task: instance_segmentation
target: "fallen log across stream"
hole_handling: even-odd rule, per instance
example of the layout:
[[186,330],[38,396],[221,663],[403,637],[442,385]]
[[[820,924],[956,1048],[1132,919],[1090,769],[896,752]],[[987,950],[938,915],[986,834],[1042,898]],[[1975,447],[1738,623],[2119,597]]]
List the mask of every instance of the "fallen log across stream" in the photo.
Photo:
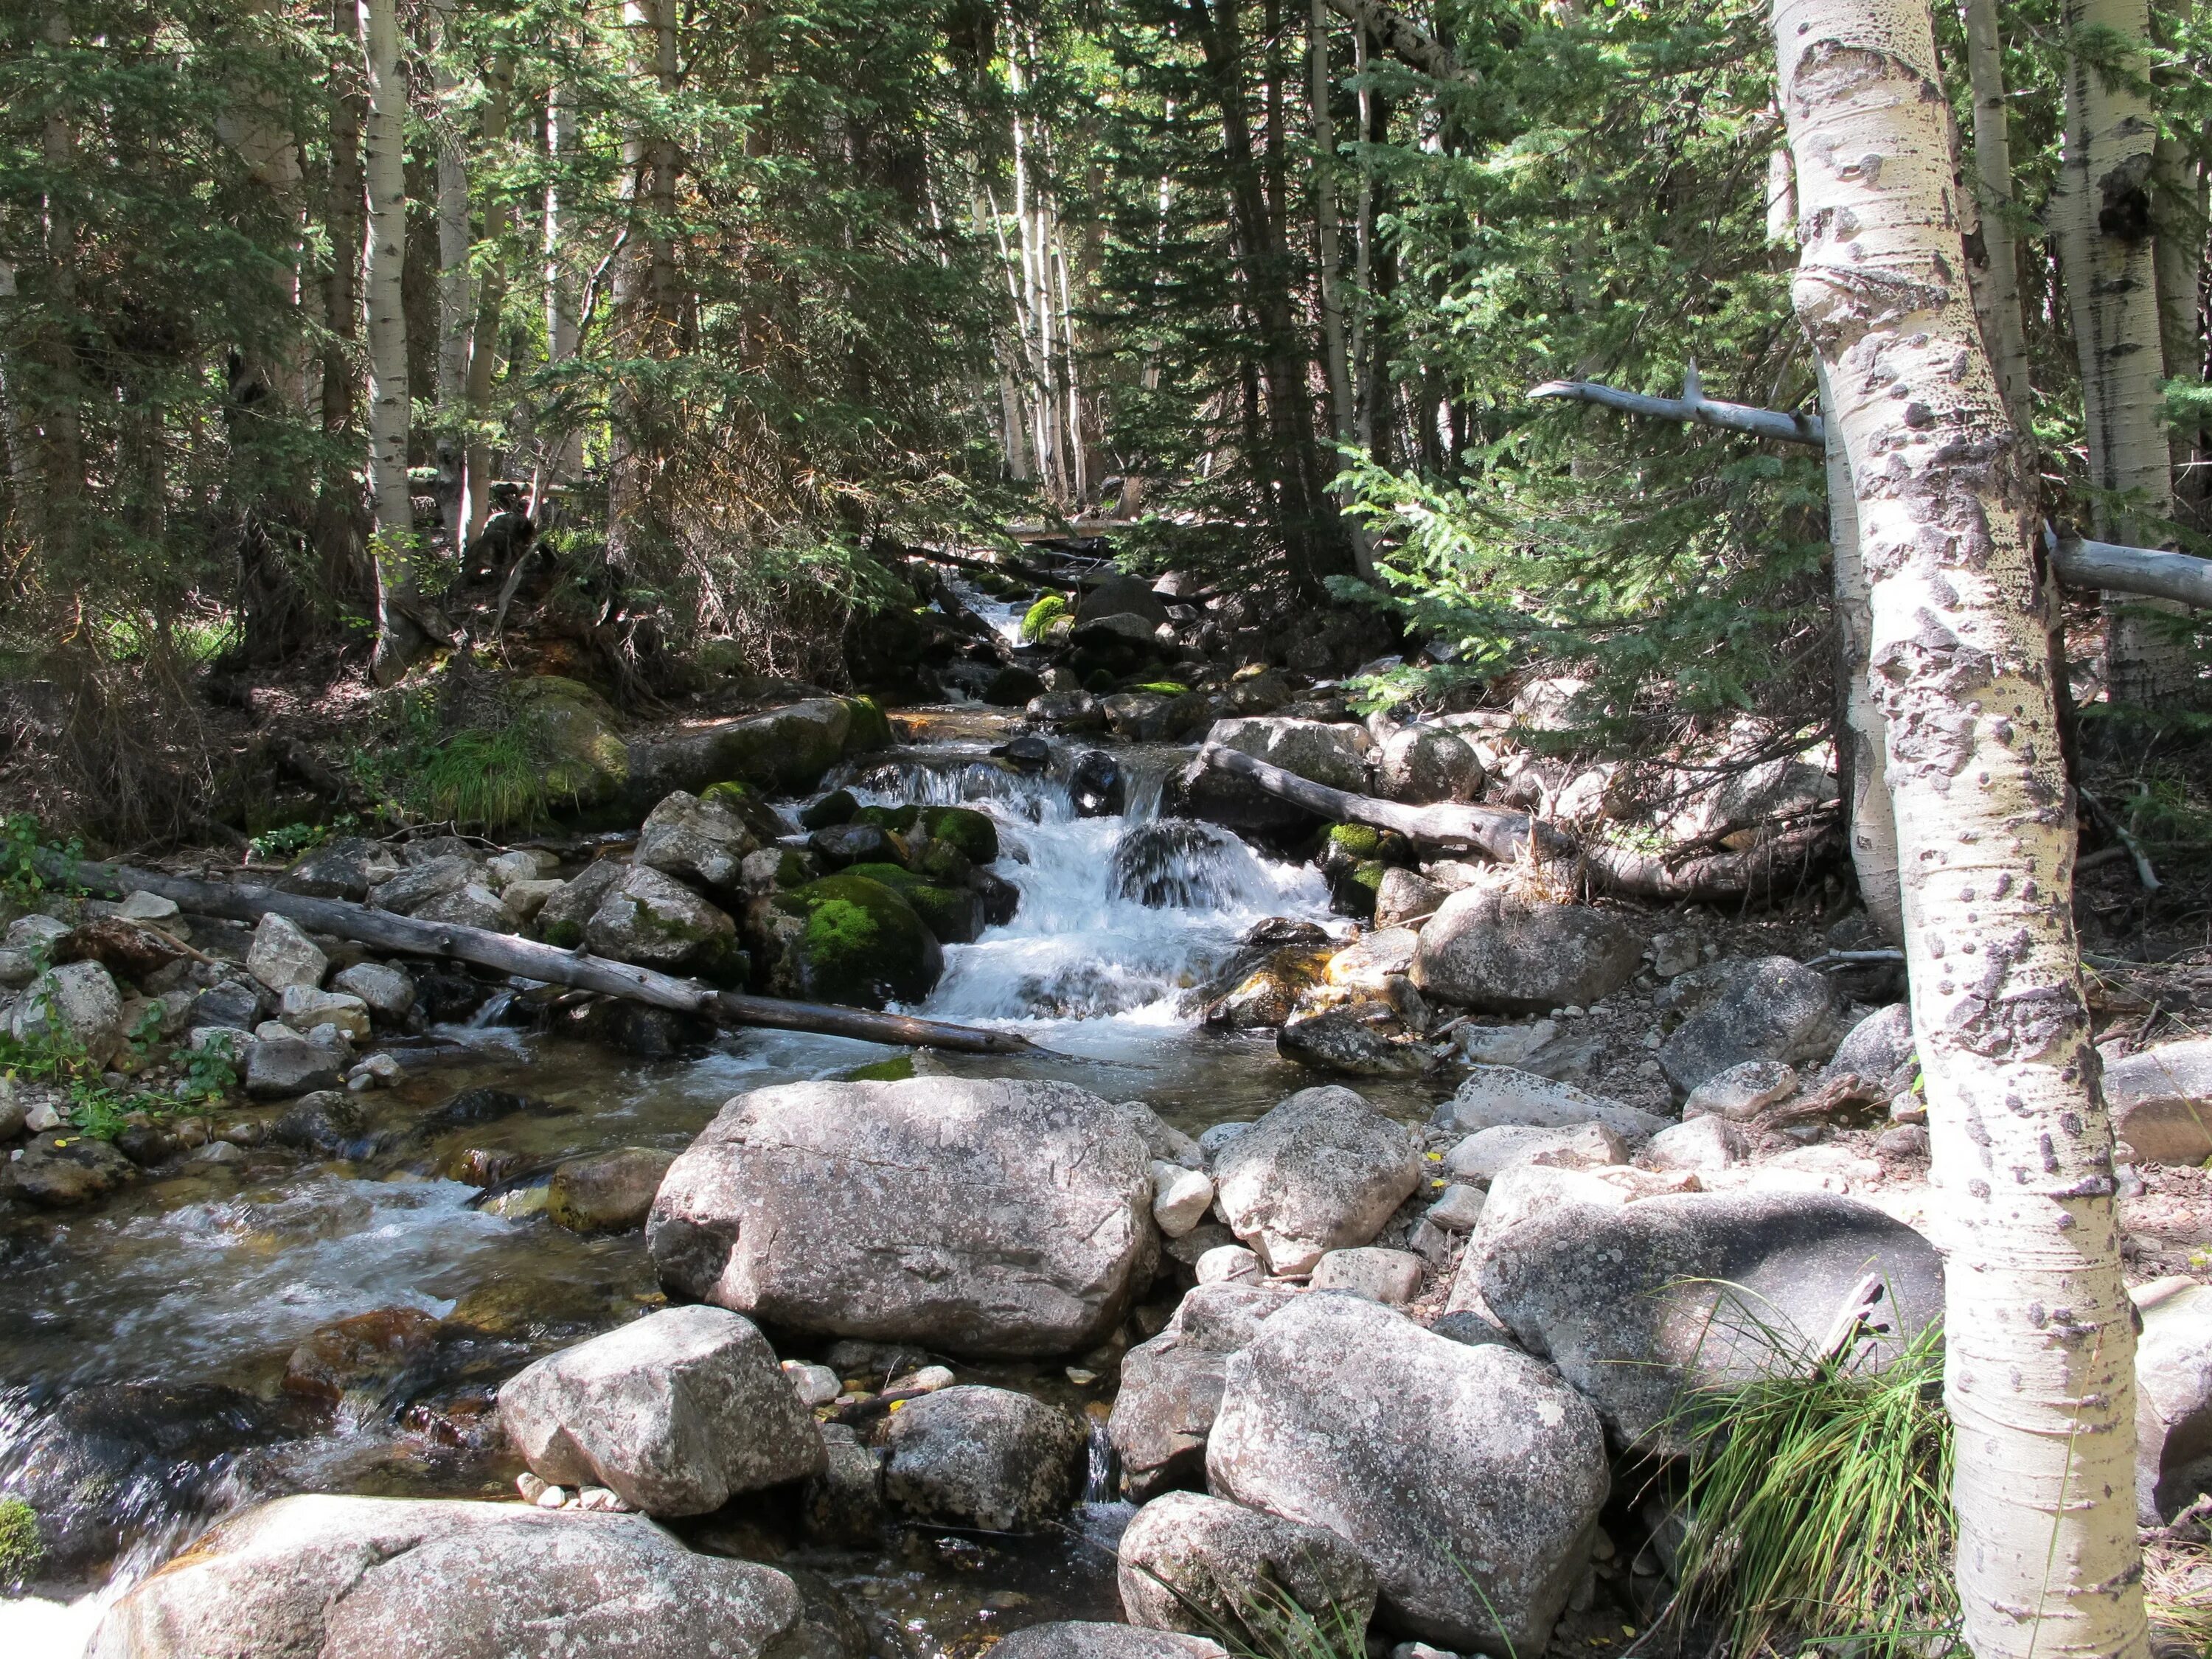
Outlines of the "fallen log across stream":
[[542,982],[556,983],[699,1016],[722,1025],[769,1028],[963,1053],[1002,1054],[1030,1052],[1036,1047],[1020,1034],[836,1005],[811,1003],[720,990],[698,981],[488,929],[419,920],[341,900],[311,897],[264,887],[201,880],[118,865],[45,856],[39,862],[51,878],[118,896],[142,890],[170,899],[185,910],[245,922],[275,913],[307,927],[389,951],[469,962]]
[[1586,846],[1551,823],[1516,810],[1463,803],[1411,806],[1319,785],[1240,751],[1210,743],[1200,751],[1202,762],[1334,822],[1358,822],[1399,833],[1418,844],[1443,851],[1476,850],[1499,862],[1510,862],[1528,851],[1545,860],[1579,858],[1591,885],[1614,894],[1656,899],[1705,901],[1735,899],[1801,878],[1808,862],[1833,831],[1826,821],[1788,830],[1748,849],[1700,854],[1670,865],[1663,857],[1602,845]]

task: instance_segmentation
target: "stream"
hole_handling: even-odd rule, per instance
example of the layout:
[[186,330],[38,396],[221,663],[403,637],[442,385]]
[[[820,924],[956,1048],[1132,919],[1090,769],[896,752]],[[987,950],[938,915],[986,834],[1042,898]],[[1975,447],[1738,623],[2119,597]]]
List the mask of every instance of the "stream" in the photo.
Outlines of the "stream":
[[[237,1389],[247,1411],[275,1400],[292,1350],[313,1331],[348,1316],[406,1307],[477,1334],[437,1349],[434,1375],[413,1374],[388,1397],[346,1395],[333,1413],[268,1408],[243,1447],[192,1431],[139,1468],[124,1499],[112,1575],[48,1581],[40,1599],[0,1601],[0,1649],[12,1655],[75,1654],[101,1607],[228,1507],[290,1490],[512,1498],[520,1464],[477,1420],[495,1383],[528,1359],[608,1328],[662,1301],[640,1235],[580,1237],[543,1216],[544,1176],[560,1159],[623,1146],[680,1151],[733,1094],[770,1085],[833,1076],[902,1052],[841,1039],[762,1031],[726,1034],[699,1058],[644,1063],[591,1044],[492,1024],[512,999],[497,998],[469,1024],[436,1028],[398,1087],[368,1097],[378,1146],[353,1162],[252,1157],[145,1180],[107,1206],[0,1246],[0,1466],[10,1465],[53,1413],[118,1383],[155,1383],[188,1395],[182,1413],[198,1425],[197,1389]],[[1058,745],[1045,772],[1014,774],[987,757],[1005,718],[958,706],[913,712],[927,736],[897,760],[849,763],[831,778],[868,802],[972,805],[998,820],[1003,850],[995,869],[1021,890],[1018,915],[971,945],[947,946],[944,978],[917,1013],[1021,1030],[1039,1049],[1019,1057],[921,1055],[921,1072],[1062,1079],[1113,1099],[1141,1099],[1186,1132],[1257,1115],[1315,1079],[1277,1057],[1272,1036],[1203,1030],[1182,1005],[1253,924],[1270,915],[1331,921],[1318,872],[1266,860],[1234,837],[1196,825],[1152,830],[1162,781],[1188,750],[1117,747],[1128,807],[1121,816],[1080,817],[1066,781],[1078,749]],[[899,1628],[915,1659],[969,1651],[988,1633],[1054,1618],[1118,1618],[1111,1545],[1123,1520],[1102,1429],[1115,1378],[1051,1364],[960,1364],[960,1378],[1025,1389],[1090,1417],[1095,1439],[1091,1491],[1063,1533],[1022,1540],[909,1525],[878,1552],[807,1546],[773,1504],[678,1525],[696,1547],[814,1569]],[[529,1111],[425,1136],[423,1116],[459,1091],[483,1085],[526,1094]],[[1425,1117],[1436,1095],[1418,1085],[1363,1085],[1375,1105],[1410,1122]]]

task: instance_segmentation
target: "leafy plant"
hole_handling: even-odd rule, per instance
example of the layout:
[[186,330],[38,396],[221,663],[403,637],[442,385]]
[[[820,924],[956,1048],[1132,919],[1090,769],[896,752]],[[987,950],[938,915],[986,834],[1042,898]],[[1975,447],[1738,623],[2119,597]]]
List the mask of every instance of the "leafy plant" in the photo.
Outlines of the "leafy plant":
[[1211,1585],[1218,1603],[1201,1598],[1141,1564],[1137,1570],[1169,1593],[1204,1631],[1237,1659],[1366,1659],[1365,1626],[1350,1607],[1333,1602],[1316,1611],[1304,1607],[1282,1584],[1264,1573],[1250,1586],[1216,1579]]
[[285,862],[323,843],[333,835],[345,832],[356,827],[356,818],[349,814],[340,816],[326,825],[295,822],[251,837],[248,845],[251,858],[258,862]]
[[[56,890],[57,884],[46,872],[54,862],[72,863],[82,854],[82,842],[75,838],[58,844],[48,841],[38,819],[27,812],[0,817],[0,895],[21,902],[32,902]],[[75,890],[64,882],[62,890]]]
[[45,1549],[36,1513],[29,1504],[20,1497],[0,1498],[0,1585],[14,1589],[30,1577],[43,1559]]

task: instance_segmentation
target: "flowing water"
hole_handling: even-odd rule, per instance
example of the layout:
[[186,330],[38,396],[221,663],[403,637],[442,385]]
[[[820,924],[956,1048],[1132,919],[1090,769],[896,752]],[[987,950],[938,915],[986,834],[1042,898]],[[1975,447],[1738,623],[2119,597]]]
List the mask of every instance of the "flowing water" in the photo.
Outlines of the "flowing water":
[[[238,1390],[250,1406],[273,1400],[295,1346],[331,1321],[380,1310],[412,1308],[472,1334],[440,1346],[386,1393],[348,1396],[334,1416],[271,1411],[242,1448],[191,1449],[147,1477],[121,1516],[120,1554],[42,1588],[79,1593],[116,1557],[106,1589],[68,1611],[34,1602],[0,1603],[0,1647],[10,1654],[70,1653],[103,1595],[142,1575],[214,1514],[255,1495],[296,1490],[507,1497],[520,1466],[474,1425],[493,1386],[526,1359],[616,1325],[660,1300],[640,1235],[585,1239],[543,1218],[544,1176],[562,1158],[627,1145],[680,1151],[730,1096],[769,1084],[831,1076],[896,1052],[837,1038],[770,1032],[731,1033],[699,1057],[645,1064],[589,1044],[501,1027],[506,1007],[489,1004],[471,1024],[443,1030],[416,1052],[402,1086],[366,1098],[374,1115],[358,1159],[307,1164],[264,1153],[149,1179],[110,1205],[0,1245],[0,1471],[20,1464],[58,1408],[130,1382]],[[1252,924],[1271,915],[1329,921],[1316,872],[1265,861],[1231,836],[1153,817],[1161,783],[1182,752],[1121,750],[1127,810],[1121,816],[1081,817],[1067,785],[1075,750],[1038,774],[1012,773],[987,755],[994,720],[957,709],[934,725],[945,736],[893,762],[852,766],[841,779],[866,801],[974,805],[1000,825],[1000,872],[1021,890],[1018,915],[972,945],[947,946],[944,978],[918,1013],[1022,1030],[1039,1048],[1024,1056],[922,1056],[921,1068],[955,1074],[1058,1079],[1115,1099],[1142,1099],[1185,1130],[1258,1115],[1312,1078],[1278,1059],[1268,1037],[1203,1031],[1186,1002]],[[1064,1534],[1027,1541],[908,1528],[884,1553],[806,1551],[775,1514],[693,1528],[700,1546],[816,1566],[881,1613],[924,1658],[1038,1618],[1115,1616],[1110,1547],[1122,1520],[1102,1428],[1112,1376],[1085,1382],[1050,1366],[961,1366],[963,1378],[1027,1388],[1089,1416],[1095,1426],[1085,1502]],[[422,1133],[427,1110],[477,1085],[523,1093],[529,1109],[481,1125]],[[1382,1085],[1370,1097],[1411,1121],[1431,1099],[1417,1085]]]

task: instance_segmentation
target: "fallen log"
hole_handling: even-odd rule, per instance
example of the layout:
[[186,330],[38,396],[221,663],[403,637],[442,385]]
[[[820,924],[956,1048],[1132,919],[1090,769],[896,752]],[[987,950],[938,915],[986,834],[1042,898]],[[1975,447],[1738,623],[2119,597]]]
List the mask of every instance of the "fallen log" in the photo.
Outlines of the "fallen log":
[[556,983],[696,1015],[724,1025],[787,1030],[890,1044],[992,1054],[1026,1053],[1035,1046],[1017,1033],[840,1006],[801,1002],[716,989],[697,981],[488,929],[407,917],[341,900],[310,897],[271,888],[205,881],[123,866],[40,855],[40,865],[51,878],[118,896],[142,890],[165,897],[193,912],[249,922],[273,912],[307,927],[389,951],[463,961],[543,982]]
[[1807,824],[1743,850],[1711,854],[1670,864],[1666,855],[1635,852],[1600,843],[1584,845],[1585,873],[1594,885],[1619,895],[1685,902],[1734,901],[1767,891],[1786,881],[1802,881],[1806,860],[1823,842],[1833,837],[1832,818]]
[[970,573],[1008,578],[1018,578],[1030,584],[1068,592],[1080,592],[1083,584],[1076,578],[1046,572],[1022,562],[1010,559],[996,562],[921,544],[900,543],[892,544],[898,555]]
[[1573,838],[1526,812],[1501,807],[1461,804],[1411,806],[1328,787],[1226,746],[1207,743],[1200,752],[1202,763],[1252,782],[1265,792],[1334,822],[1353,821],[1397,832],[1417,842],[1445,850],[1477,850],[1498,861],[1510,862],[1532,848],[1539,858],[1570,856],[1577,850]]

